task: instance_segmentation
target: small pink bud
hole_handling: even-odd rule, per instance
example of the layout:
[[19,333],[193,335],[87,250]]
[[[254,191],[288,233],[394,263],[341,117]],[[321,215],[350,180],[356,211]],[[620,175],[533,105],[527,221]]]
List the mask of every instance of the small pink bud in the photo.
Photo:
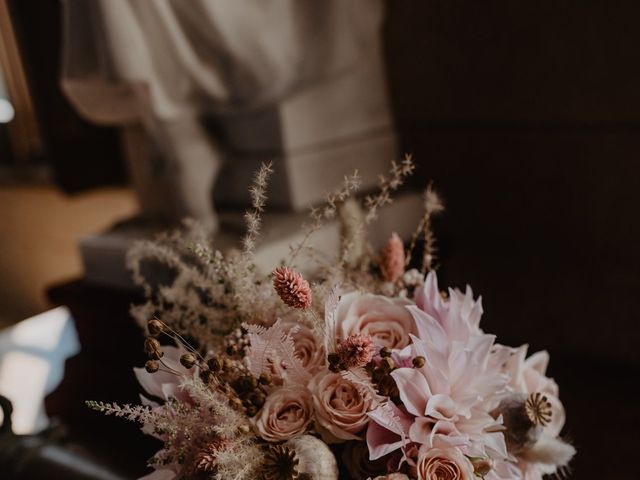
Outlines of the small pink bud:
[[394,232],[388,241],[382,252],[382,257],[380,266],[384,279],[390,282],[395,282],[399,277],[403,275],[405,268],[405,254],[403,242],[398,235]]
[[312,293],[308,282],[303,278],[301,274],[294,271],[286,267],[279,267],[273,273],[273,284],[274,288],[284,303],[293,308],[305,309],[310,307],[312,303]]

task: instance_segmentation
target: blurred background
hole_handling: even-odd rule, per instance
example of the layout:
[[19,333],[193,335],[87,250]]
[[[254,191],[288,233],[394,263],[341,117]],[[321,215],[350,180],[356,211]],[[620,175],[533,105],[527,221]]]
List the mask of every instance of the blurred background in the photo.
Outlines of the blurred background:
[[[210,223],[224,237],[237,235],[235,217],[246,202],[245,194],[251,171],[264,159],[274,161],[277,171],[272,192],[274,212],[296,218],[348,171],[359,167],[367,190],[392,158],[411,152],[419,167],[410,187],[419,190],[432,179],[448,210],[435,223],[442,285],[471,286],[484,297],[484,327],[506,344],[530,343],[530,350],[548,349],[551,354],[550,374],[559,382],[568,417],[566,434],[578,448],[571,478],[638,478],[634,459],[640,428],[636,387],[640,371],[640,229],[637,210],[640,205],[640,64],[638,60],[640,3],[631,0],[499,1],[416,0],[327,2],[252,2],[210,1],[0,0],[0,327],[7,333],[21,321],[61,305],[74,315],[76,332],[59,336],[58,346],[78,334],[84,361],[68,361],[62,386],[47,399],[48,414],[62,418],[80,440],[88,433],[78,423],[134,437],[137,432],[88,414],[75,402],[88,398],[135,400],[135,382],[128,372],[137,352],[138,332],[126,312],[139,294],[128,285],[121,259],[127,242],[173,223],[186,214]],[[129,346],[132,355],[101,369],[102,382],[78,388],[111,348],[110,341]],[[137,450],[115,462],[136,472]],[[61,349],[60,365],[76,348]],[[417,213],[410,207],[405,212],[409,225]],[[101,322],[111,322],[110,334],[99,329]]]

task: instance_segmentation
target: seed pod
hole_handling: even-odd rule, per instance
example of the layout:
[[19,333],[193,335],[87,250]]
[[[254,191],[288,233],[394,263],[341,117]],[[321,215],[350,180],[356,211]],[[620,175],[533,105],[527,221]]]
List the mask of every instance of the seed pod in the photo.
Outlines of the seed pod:
[[203,383],[208,384],[212,382],[214,378],[214,375],[210,370],[206,369],[202,369],[199,374],[199,376]]
[[474,468],[474,474],[479,477],[484,478],[493,468],[493,461],[489,458],[476,457],[470,459],[471,462]]
[[420,368],[424,366],[426,361],[426,359],[422,356],[418,356],[414,358],[413,357],[412,363],[415,368]]
[[212,372],[216,373],[221,371],[224,365],[224,363],[222,359],[218,357],[213,357],[213,358],[208,359],[207,364],[209,368]]
[[389,357],[384,357],[381,362],[381,367],[386,370],[389,371],[393,369],[395,365],[393,360]]
[[233,364],[230,359],[226,358],[223,361],[223,370],[225,371],[229,371],[232,369],[233,365]]
[[271,384],[272,380],[272,376],[266,373],[262,373],[259,378],[258,380],[260,384],[264,385],[268,385]]
[[144,350],[151,359],[157,360],[163,357],[164,353],[161,348],[161,346],[158,340],[152,337],[146,337],[144,343]]
[[197,361],[197,358],[191,353],[184,353],[180,358],[180,362],[184,367],[188,369],[192,368]]
[[235,345],[231,345],[227,346],[226,351],[228,355],[232,356],[237,354],[238,353],[238,349],[236,345],[234,344]]
[[151,336],[156,336],[163,332],[165,327],[164,323],[159,320],[154,318],[154,319],[149,320],[147,324],[147,328]]
[[339,355],[336,353],[329,353],[327,357],[328,363],[331,365],[336,365],[339,363],[340,359]]
[[502,414],[505,429],[503,433],[507,447],[510,453],[517,454],[528,449],[536,443],[542,434],[543,426],[532,421],[526,405],[528,398],[526,394],[519,393],[515,393],[503,399],[497,409],[492,412],[492,416],[495,418]]
[[304,478],[309,478],[315,480],[338,480],[338,469],[336,460],[330,448],[322,441],[310,435],[302,435],[293,438],[284,443],[284,446],[294,450],[298,460],[297,470],[299,479]]
[[255,406],[250,406],[246,408],[246,413],[249,418],[253,417],[257,414],[258,410]]
[[145,364],[145,370],[149,373],[154,373],[158,371],[159,369],[159,364],[157,361],[153,360],[148,360]]
[[252,393],[249,397],[250,402],[257,408],[260,409],[264,405],[266,398],[265,394],[259,391],[258,392]]

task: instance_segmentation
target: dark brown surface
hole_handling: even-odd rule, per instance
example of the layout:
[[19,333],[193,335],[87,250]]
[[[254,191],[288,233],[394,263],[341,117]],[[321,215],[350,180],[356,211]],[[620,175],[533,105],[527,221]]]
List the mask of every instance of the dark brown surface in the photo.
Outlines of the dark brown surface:
[[106,185],[122,184],[126,178],[123,159],[120,149],[118,133],[115,128],[91,124],[77,114],[61,90],[60,75],[62,48],[62,31],[61,2],[49,0],[8,0],[13,22],[17,34],[37,117],[45,144],[44,156],[52,168],[56,182],[66,192],[73,193]]
[[59,419],[69,427],[71,440],[84,446],[110,461],[118,470],[130,473],[133,479],[147,472],[146,461],[158,448],[158,442],[142,433],[138,425],[121,418],[107,416],[89,409],[84,402],[88,400],[138,404],[141,391],[133,372],[133,367],[143,365],[146,360],[142,351],[142,331],[129,316],[128,310],[132,302],[140,302],[140,297],[130,292],[93,286],[82,281],[78,281],[52,288],[49,292],[50,301],[58,305],[65,305],[71,310],[82,347],[81,353],[66,362],[64,380],[57,390],[46,398],[47,413]]
[[640,223],[636,220],[640,197],[640,63],[638,59],[640,2],[629,0],[599,1],[497,1],[390,0],[385,32],[390,89],[403,151],[412,152],[420,167],[417,177],[421,183],[431,178],[443,196],[448,211],[437,224],[445,283],[461,286],[468,282],[485,298],[486,327],[510,344],[531,342],[534,346],[640,366],[637,346],[640,341]]

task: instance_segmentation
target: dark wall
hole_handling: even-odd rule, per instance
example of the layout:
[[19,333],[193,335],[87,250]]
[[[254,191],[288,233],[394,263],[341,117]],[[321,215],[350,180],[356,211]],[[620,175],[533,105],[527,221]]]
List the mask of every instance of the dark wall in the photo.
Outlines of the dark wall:
[[116,129],[98,126],[87,122],[77,114],[61,91],[60,82],[60,68],[62,47],[61,2],[57,0],[10,0],[9,5],[27,75],[37,117],[42,132],[46,159],[52,168],[57,184],[67,192],[73,193],[96,187],[124,183],[126,175]]
[[447,283],[463,286],[467,281],[484,296],[486,327],[508,343],[532,343],[532,347],[585,354],[640,364],[637,347],[640,337],[640,231],[637,209],[640,205],[640,67],[638,60],[640,1],[541,0],[525,2],[512,1],[396,0],[388,2],[388,17],[385,31],[390,87],[403,150],[413,152],[420,165],[420,179],[433,178],[449,209],[437,225],[442,247],[442,275]]

